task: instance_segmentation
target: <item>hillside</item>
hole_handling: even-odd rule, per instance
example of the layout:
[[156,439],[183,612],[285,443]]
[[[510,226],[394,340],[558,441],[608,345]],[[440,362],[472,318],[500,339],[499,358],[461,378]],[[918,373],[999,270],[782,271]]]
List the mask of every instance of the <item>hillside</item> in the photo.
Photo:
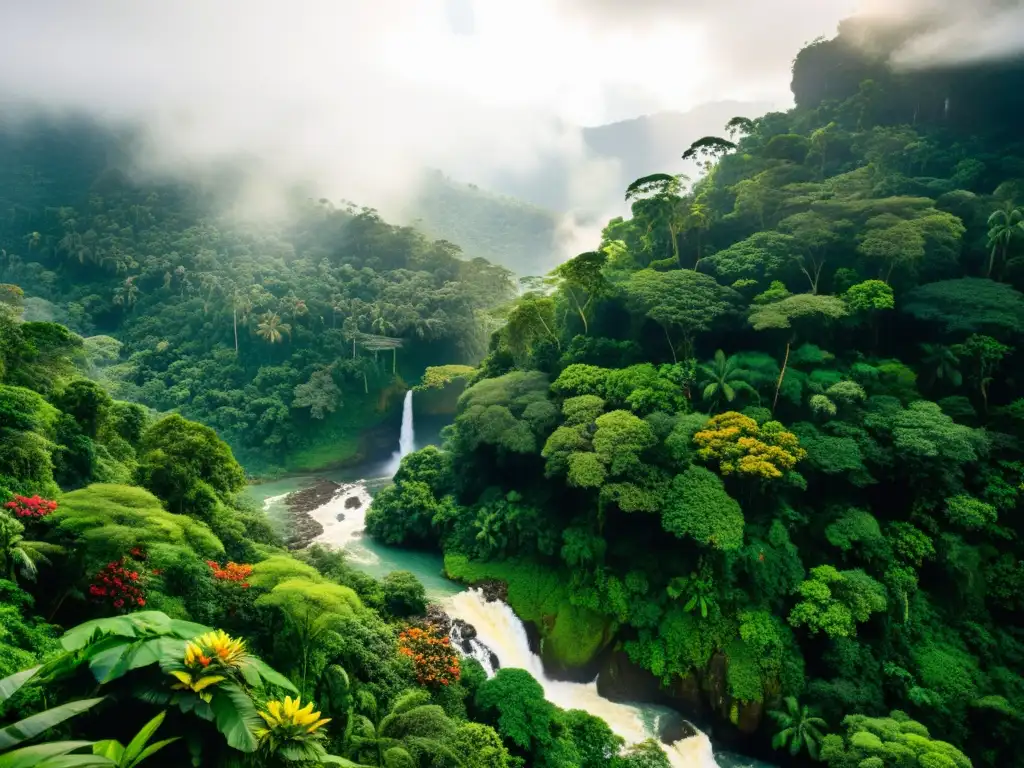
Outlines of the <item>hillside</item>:
[[884,36],[868,51],[847,24],[837,40],[814,43],[797,56],[792,81],[798,107],[741,123],[734,142],[717,139],[692,146],[708,173],[692,188],[680,185],[669,167],[630,189],[630,215],[609,221],[599,242],[558,269],[555,290],[529,292],[514,300],[475,381],[465,390],[444,447],[408,456],[393,486],[375,497],[367,529],[384,542],[441,549],[449,574],[466,580],[501,579],[516,612],[535,621],[548,667],[597,682],[602,695],[661,700],[707,726],[717,745],[730,744],[764,759],[842,768],[1021,766],[1017,735],[1024,720],[1024,246],[1024,147],[1018,121],[1024,66],[1017,62],[906,73],[888,67]]
[[401,217],[431,236],[457,243],[466,254],[482,258],[511,270],[520,276],[545,274],[565,256],[561,251],[558,236],[559,215],[521,200],[489,192],[471,184],[462,184],[438,172],[428,174],[419,197],[408,206]]

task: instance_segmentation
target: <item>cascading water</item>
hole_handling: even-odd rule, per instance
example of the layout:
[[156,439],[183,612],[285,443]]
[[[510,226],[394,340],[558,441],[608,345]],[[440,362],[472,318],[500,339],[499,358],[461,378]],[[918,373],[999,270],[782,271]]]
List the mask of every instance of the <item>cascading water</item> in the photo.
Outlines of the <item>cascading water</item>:
[[[543,686],[546,699],[565,709],[582,709],[605,720],[613,731],[630,743],[658,736],[640,708],[607,700],[598,694],[596,682],[584,684],[552,680],[546,676],[541,659],[531,651],[524,626],[508,605],[499,601],[487,602],[479,590],[467,590],[449,598],[449,615],[469,623],[476,629],[477,637],[470,644],[470,654],[481,662],[490,677],[495,672],[491,657],[492,651],[502,667],[525,668]],[[678,768],[718,768],[710,742],[704,733],[695,735],[664,746],[669,762]]]
[[402,458],[414,450],[415,435],[413,417],[413,392],[410,388],[406,393],[404,398],[402,420],[399,441],[399,447],[392,456],[389,462],[387,470],[388,476],[393,476],[398,470]]

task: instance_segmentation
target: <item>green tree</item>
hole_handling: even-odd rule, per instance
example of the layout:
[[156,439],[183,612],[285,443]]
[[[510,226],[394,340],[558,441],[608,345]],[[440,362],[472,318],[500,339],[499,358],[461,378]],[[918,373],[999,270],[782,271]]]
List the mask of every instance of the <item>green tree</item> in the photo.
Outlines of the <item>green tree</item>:
[[185,419],[176,413],[156,422],[146,430],[142,437],[139,460],[139,476],[142,484],[179,513],[194,513],[204,517],[212,516],[217,500],[228,501],[246,485],[244,471],[235,459],[228,445],[221,440],[213,429]]
[[721,286],[710,276],[687,270],[679,270],[663,273],[645,269],[633,274],[624,287],[629,301],[633,309],[661,325],[674,362],[679,362],[672,334],[682,335],[684,357],[689,357],[695,335],[709,331],[716,320],[730,312],[739,299],[739,295],[730,289]]
[[48,557],[63,552],[61,547],[44,542],[26,540],[24,536],[25,525],[3,510],[0,514],[0,570],[9,581],[16,582],[18,574],[29,580],[35,581],[39,563],[47,564],[51,562]]
[[998,254],[1005,265],[1007,261],[1011,246],[1016,238],[1024,235],[1024,210],[1009,205],[993,212],[988,219],[989,230],[987,236],[990,255],[985,277],[992,277]]
[[404,618],[415,616],[423,616],[426,612],[426,592],[424,586],[414,574],[408,571],[392,571],[386,575],[382,581],[385,608],[393,617]]
[[952,387],[959,387],[962,383],[962,375],[959,369],[960,360],[954,349],[944,345],[938,344],[925,343],[920,345],[923,355],[921,365],[925,374],[925,380],[929,387],[940,381],[948,382]]
[[284,335],[290,335],[292,329],[290,324],[282,322],[281,318],[276,312],[266,312],[259,317],[259,321],[256,330],[256,334],[265,341],[273,345],[282,342]]
[[983,411],[987,414],[989,406],[989,388],[994,379],[994,375],[999,369],[1004,359],[1014,351],[1012,347],[1003,344],[989,336],[978,334],[973,334],[962,343],[955,346],[952,351],[956,354],[958,358],[970,364],[971,368],[969,378],[977,388],[983,403]]
[[822,718],[814,716],[807,705],[800,705],[796,697],[788,696],[783,699],[784,709],[770,710],[769,715],[775,721],[779,728],[772,740],[772,746],[776,749],[787,747],[794,758],[805,748],[812,759],[818,760],[821,742],[823,741],[828,725]]
[[341,392],[335,383],[330,369],[321,369],[313,372],[307,382],[296,386],[293,391],[294,397],[292,404],[292,408],[309,408],[311,418],[323,420],[326,414],[335,412],[341,403]]
[[612,287],[603,274],[603,269],[607,261],[607,255],[599,250],[581,254],[559,265],[551,274],[568,297],[584,325],[584,335],[589,333],[588,313],[594,303],[610,293]]
[[747,392],[759,400],[759,396],[756,390],[746,381],[741,376],[739,361],[736,357],[727,357],[722,350],[716,350],[715,355],[710,364],[704,364],[699,367],[699,372],[702,377],[701,383],[704,385],[702,395],[703,399],[711,401],[712,410],[716,409],[722,398],[728,403],[732,403],[739,392]]
[[662,508],[662,527],[679,538],[691,537],[702,545],[722,550],[736,550],[743,544],[744,517],[739,504],[727,494],[720,478],[703,467],[691,466],[673,479]]

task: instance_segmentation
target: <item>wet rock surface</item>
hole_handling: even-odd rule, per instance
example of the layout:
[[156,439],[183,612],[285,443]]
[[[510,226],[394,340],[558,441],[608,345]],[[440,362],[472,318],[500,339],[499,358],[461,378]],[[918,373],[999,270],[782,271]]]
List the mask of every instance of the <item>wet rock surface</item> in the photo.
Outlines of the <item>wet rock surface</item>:
[[321,478],[308,487],[289,494],[284,501],[287,511],[287,520],[285,528],[288,532],[285,541],[286,546],[293,550],[305,548],[324,531],[323,526],[311,517],[309,513],[332,500],[342,488],[339,483]]
[[[345,501],[344,505],[345,509],[359,509],[362,505],[362,499],[357,496],[349,496]],[[339,519],[341,519],[341,515],[339,515]]]
[[505,582],[494,580],[485,580],[474,586],[480,589],[484,599],[488,602],[500,601],[508,603],[508,586]]

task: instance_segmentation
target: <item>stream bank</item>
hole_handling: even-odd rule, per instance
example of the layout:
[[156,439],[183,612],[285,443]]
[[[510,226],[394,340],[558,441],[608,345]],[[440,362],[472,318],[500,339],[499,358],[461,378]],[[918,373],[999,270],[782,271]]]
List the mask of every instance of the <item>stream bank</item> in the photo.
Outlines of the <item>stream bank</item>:
[[[441,554],[387,547],[362,534],[365,512],[373,494],[391,481],[385,478],[359,480],[379,469],[364,467],[362,473],[350,470],[319,476],[290,477],[250,488],[250,495],[262,504],[270,517],[283,527],[293,514],[305,515],[324,529],[315,539],[346,550],[350,564],[379,579],[393,570],[410,570],[424,583],[429,599],[440,604],[458,629],[451,634],[459,646],[480,660],[487,653],[485,670],[511,665],[526,668],[545,686],[545,696],[613,720],[621,734],[656,736],[670,743],[672,764],[694,768],[755,768],[766,764],[738,754],[716,752],[713,758],[710,738],[688,724],[687,719],[714,734],[715,745],[747,751],[749,739],[737,731],[735,741],[725,730],[716,711],[691,705],[684,697],[667,696],[650,674],[629,664],[625,656],[611,647],[603,647],[585,671],[553,668],[541,659],[542,636],[533,622],[522,622],[507,604],[508,584],[499,579],[482,579],[480,586],[486,589],[486,595],[445,578]],[[361,499],[358,507],[345,507],[353,497]],[[320,507],[309,509],[314,501],[326,499]],[[294,492],[302,492],[291,497],[293,511],[285,500]]]

